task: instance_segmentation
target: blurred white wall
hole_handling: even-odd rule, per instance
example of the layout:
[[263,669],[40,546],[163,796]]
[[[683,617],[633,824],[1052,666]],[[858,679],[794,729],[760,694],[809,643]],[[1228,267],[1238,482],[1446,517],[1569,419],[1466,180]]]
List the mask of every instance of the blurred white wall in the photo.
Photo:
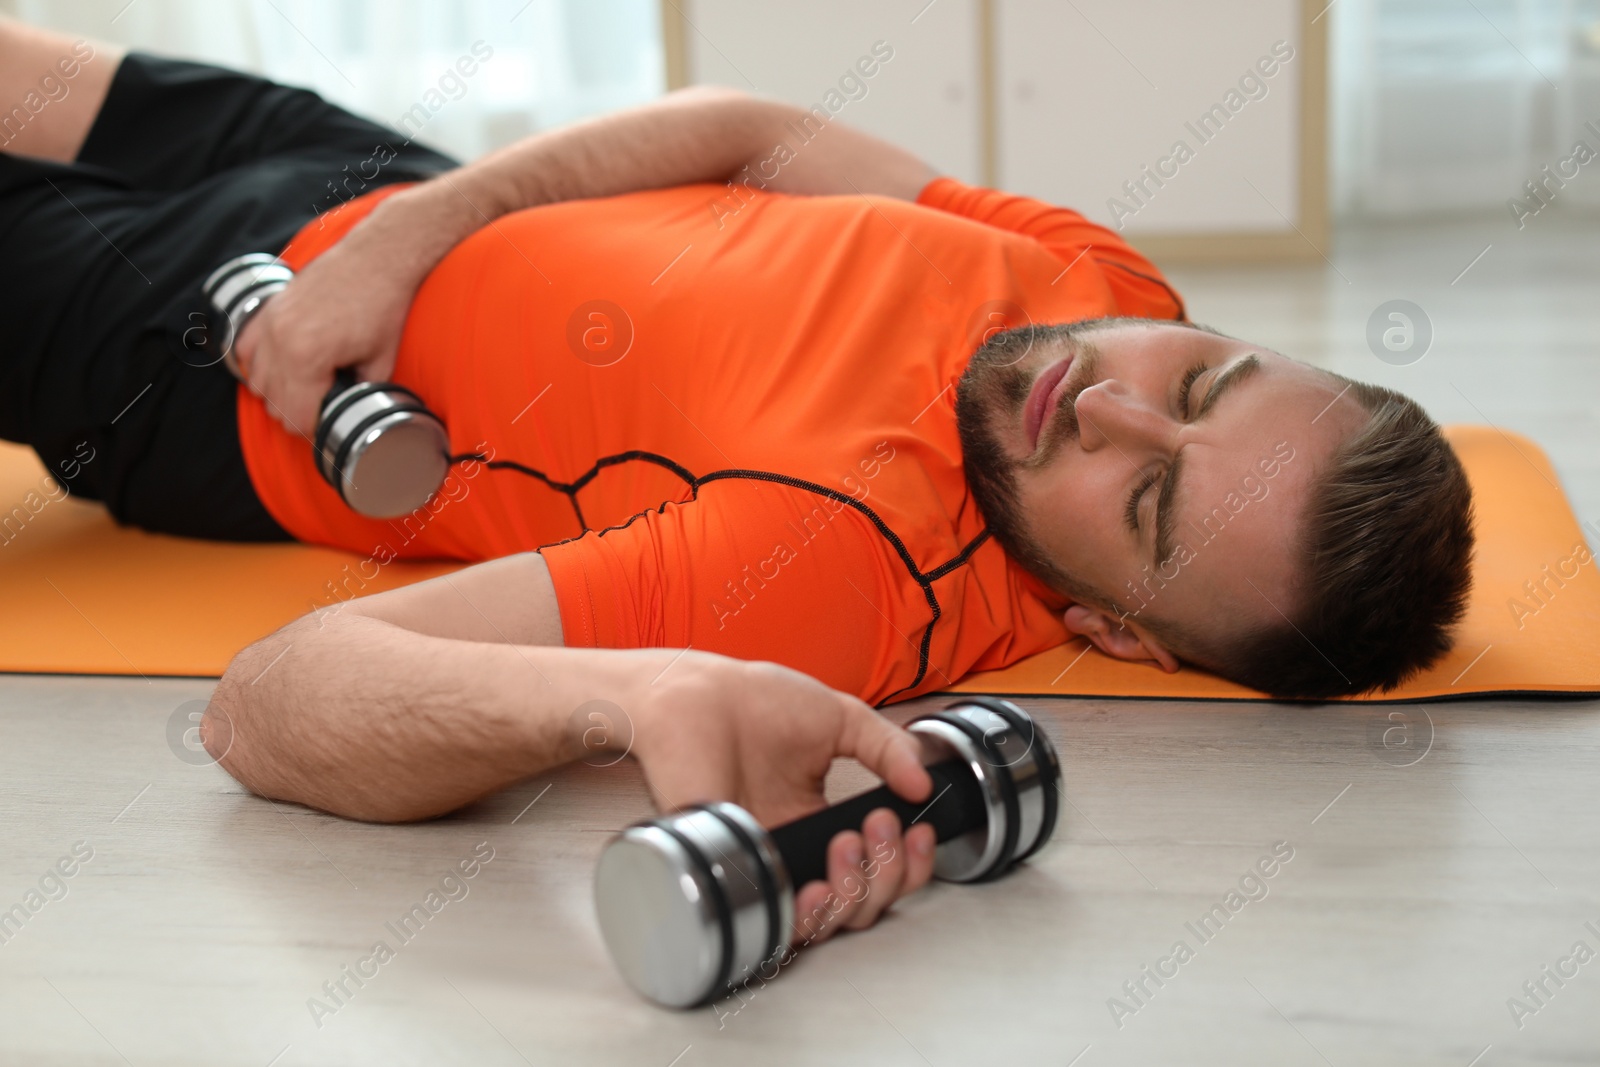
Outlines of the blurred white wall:
[[842,121],[904,145],[943,171],[970,182],[982,181],[983,169],[978,0],[872,0],[809,0],[805,4],[772,0],[672,0],[685,19],[684,38],[689,83],[729,85],[804,106],[824,104]]
[[1297,0],[1210,0],[1202,4],[1165,1],[1129,3],[1112,0],[1001,0],[996,4],[1000,183],[1018,192],[1073,206],[1089,218],[1132,234],[1246,231],[1292,233],[1291,220],[1299,218],[1300,20]]
[[534,130],[645,100],[664,91],[658,0],[157,0],[9,0],[9,12],[32,23],[87,37],[250,70],[284,82],[306,86],[347,108],[392,126],[412,115],[405,133],[466,159]]
[[[1203,243],[1242,234],[1256,243],[1233,248],[1312,257],[1323,217],[1319,158],[1314,203],[1306,203],[1302,138],[1303,0],[996,0],[881,0],[868,4],[837,0],[669,0],[667,18],[681,17],[686,82],[734,85],[810,107],[831,89],[848,88],[838,118],[906,145],[946,173],[1066,204],[1155,248],[1152,238]],[[853,78],[852,66],[875,46],[893,51],[870,78]]]

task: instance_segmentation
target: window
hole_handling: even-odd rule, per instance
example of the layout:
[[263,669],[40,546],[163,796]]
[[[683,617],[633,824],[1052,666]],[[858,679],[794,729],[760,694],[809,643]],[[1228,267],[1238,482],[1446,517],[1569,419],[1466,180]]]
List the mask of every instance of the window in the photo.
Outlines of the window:
[[665,90],[658,0],[300,0],[170,0],[127,4],[127,0],[16,0],[16,14],[24,20],[66,32],[257,72],[280,81],[310,87],[332,101],[467,160],[533,131],[649,99]]

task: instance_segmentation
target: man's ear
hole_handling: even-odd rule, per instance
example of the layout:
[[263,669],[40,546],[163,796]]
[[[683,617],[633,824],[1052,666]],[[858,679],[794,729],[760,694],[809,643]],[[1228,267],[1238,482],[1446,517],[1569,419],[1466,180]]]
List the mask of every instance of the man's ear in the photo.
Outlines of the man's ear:
[[1130,661],[1153,663],[1170,674],[1180,669],[1177,659],[1160,641],[1129,619],[1119,617],[1096,608],[1074,603],[1065,610],[1064,619],[1067,628],[1075,634],[1086,637],[1103,653],[1114,658]]

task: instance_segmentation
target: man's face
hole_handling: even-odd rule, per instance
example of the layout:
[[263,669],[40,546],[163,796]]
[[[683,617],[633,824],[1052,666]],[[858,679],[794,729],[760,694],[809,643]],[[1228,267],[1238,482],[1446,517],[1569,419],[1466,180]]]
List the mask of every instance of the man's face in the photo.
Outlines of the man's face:
[[969,467],[977,467],[972,487],[1002,544],[1022,545],[1047,561],[1082,602],[1105,598],[1113,626],[1140,631],[1152,620],[1180,633],[1225,632],[1277,624],[1294,611],[1299,526],[1315,476],[1337,445],[1367,417],[1327,376],[1262,347],[1182,325],[1138,320],[1105,320],[1043,331],[1025,353],[975,359],[961,382],[962,431]]

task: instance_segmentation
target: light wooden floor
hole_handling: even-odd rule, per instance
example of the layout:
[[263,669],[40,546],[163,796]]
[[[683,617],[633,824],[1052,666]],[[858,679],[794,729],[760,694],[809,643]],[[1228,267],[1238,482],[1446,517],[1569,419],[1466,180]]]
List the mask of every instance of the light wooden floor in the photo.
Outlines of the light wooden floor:
[[[0,677],[0,921],[74,846],[93,857],[43,886],[54,895],[0,946],[0,1063],[267,1065],[603,1063],[662,1067],[707,1064],[1363,1064],[1457,1067],[1600,1061],[1600,957],[1558,984],[1544,976],[1581,942],[1600,953],[1600,703],[1482,703],[1334,709],[1098,701],[1027,701],[1057,740],[1066,773],[1064,818],[1054,843],[1022,872],[984,888],[935,887],[904,903],[889,922],[810,953],[750,1000],[688,1014],[665,1013],[635,1000],[608,968],[588,906],[590,868],[607,835],[649,810],[633,765],[556,772],[444,821],[401,829],[349,823],[247,796],[221,771],[177,758],[168,731],[211,687],[206,681]],[[1596,361],[1588,347],[1600,324],[1595,226],[1516,234],[1486,225],[1346,234],[1330,269],[1174,272],[1197,319],[1358,376],[1399,385],[1448,421],[1491,421],[1529,433],[1548,447],[1582,519],[1600,520]],[[1412,298],[1432,315],[1438,339],[1421,363],[1391,369],[1365,350],[1365,318],[1390,297]],[[386,929],[475,849],[494,858],[407,944]],[[1278,841],[1294,856],[1208,941],[1191,930]],[[338,1006],[322,992],[382,940],[398,952]],[[1143,974],[1182,940],[1193,953],[1160,988]],[[1495,246],[1452,288],[1451,279],[1489,243]],[[1534,1002],[1521,985],[1542,978],[1547,991]],[[1512,1019],[1510,997],[1538,1011]],[[338,1009],[312,1018],[311,997]],[[844,772],[841,792],[866,784]]]
[[[1383,747],[1390,708],[1312,710],[1265,706],[1032,701],[1063,755],[1067,805],[1057,839],[1028,868],[985,888],[938,886],[904,903],[885,925],[813,951],[745,1003],[675,1015],[638,1002],[610,971],[589,913],[589,871],[606,836],[648,809],[634,766],[556,772],[444,821],[404,829],[351,823],[246,796],[222,771],[174,759],[165,732],[173,709],[208,692],[205,682],[0,679],[7,714],[0,763],[8,830],[0,904],[9,907],[79,840],[94,854],[0,951],[0,1061],[23,1064],[347,1065],[360,1063],[891,1064],[1013,1062],[1101,1064],[1221,1063],[1441,1065],[1520,1063],[1593,1062],[1600,1047],[1600,960],[1584,967],[1518,1030],[1505,1002],[1582,940],[1599,950],[1600,837],[1600,704],[1465,704],[1405,709],[1417,748]],[[475,849],[494,858],[406,945],[387,928]],[[1206,944],[1191,930],[1278,841],[1294,856]],[[318,1027],[307,1002],[383,940],[398,953]],[[1121,989],[1183,940],[1195,954],[1140,1005]],[[1138,1010],[1114,1021],[1110,997]]]

